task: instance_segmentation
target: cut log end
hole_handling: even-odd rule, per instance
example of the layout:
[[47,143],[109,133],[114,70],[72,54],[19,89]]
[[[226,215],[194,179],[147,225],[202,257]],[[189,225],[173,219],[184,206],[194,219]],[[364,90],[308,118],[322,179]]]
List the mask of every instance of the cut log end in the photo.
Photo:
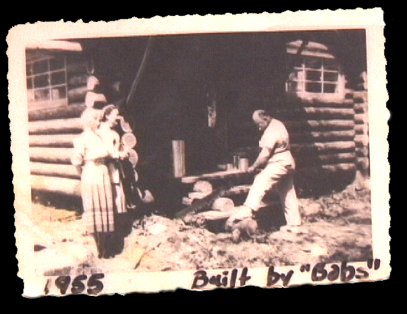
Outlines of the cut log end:
[[132,133],[126,133],[122,135],[121,140],[123,146],[130,149],[130,148],[134,148],[136,146],[137,142],[136,136]]

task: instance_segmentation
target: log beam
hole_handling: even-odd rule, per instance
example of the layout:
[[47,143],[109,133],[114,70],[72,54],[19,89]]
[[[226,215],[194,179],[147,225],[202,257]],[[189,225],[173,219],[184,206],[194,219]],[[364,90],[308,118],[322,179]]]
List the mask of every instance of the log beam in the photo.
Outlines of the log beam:
[[79,134],[54,134],[52,135],[30,135],[29,138],[29,146],[32,147],[61,147],[72,148],[73,146],[73,140],[79,136]]
[[355,124],[353,120],[310,120],[306,121],[285,121],[284,123],[288,130],[305,130],[309,129],[314,130],[348,130],[353,129]]
[[328,120],[347,119],[352,119],[355,113],[353,108],[337,108],[315,107],[300,107],[302,108],[297,108],[289,110],[285,109],[280,110],[276,109],[276,114],[282,115],[284,117],[289,118],[293,118],[303,117],[309,119],[324,119]]
[[309,167],[299,168],[297,172],[300,174],[304,174],[308,172],[314,173],[318,173],[322,171],[325,172],[329,173],[350,172],[354,172],[356,171],[356,167],[355,163],[342,163],[344,164],[326,165],[311,167]]
[[344,140],[352,140],[355,136],[355,131],[353,130],[344,130],[342,131],[327,131],[317,132],[319,131],[313,132],[298,132],[290,134],[290,138],[293,143],[295,142],[312,141],[332,141],[339,140],[337,141]]
[[293,153],[297,153],[306,152],[313,153],[317,152],[322,153],[346,151],[353,151],[355,148],[355,143],[352,141],[339,141],[335,142],[314,143],[310,144],[292,144],[291,147]]
[[28,115],[28,119],[31,123],[31,121],[47,120],[57,119],[76,118],[80,117],[82,113],[86,108],[85,104],[81,103],[80,104],[64,106],[37,110],[29,111]]
[[71,179],[65,178],[51,177],[45,176],[31,175],[30,180],[31,178],[31,189],[44,192],[50,192],[63,195],[69,196],[80,197],[81,195],[80,180]]
[[57,119],[41,121],[35,121],[29,122],[28,128],[29,130],[29,134],[59,134],[64,133],[73,134],[82,132],[83,128],[81,118],[72,118],[70,119]]
[[52,177],[58,177],[67,178],[80,179],[81,176],[73,165],[61,164],[54,164],[35,162],[31,162],[30,165],[31,174],[34,175],[40,175]]
[[71,158],[74,152],[74,148],[59,148],[39,147],[31,147],[29,150],[30,160],[39,162],[59,164],[71,164]]

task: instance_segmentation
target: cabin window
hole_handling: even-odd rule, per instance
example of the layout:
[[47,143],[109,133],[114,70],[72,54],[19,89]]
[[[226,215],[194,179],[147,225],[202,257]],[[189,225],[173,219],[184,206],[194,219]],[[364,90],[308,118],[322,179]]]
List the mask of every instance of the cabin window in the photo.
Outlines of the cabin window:
[[27,85],[28,101],[30,108],[51,107],[56,106],[67,105],[68,101],[67,96],[67,86],[66,63],[66,59],[63,57],[56,57],[54,58],[47,58],[35,61],[27,62],[26,69]]
[[344,76],[342,75],[340,66],[334,56],[329,51],[327,47],[321,44],[315,43],[303,43],[302,40],[288,44],[287,48],[289,63],[289,75],[286,84],[286,90],[288,93],[295,94],[301,98],[318,98],[323,99],[340,98],[344,96]]

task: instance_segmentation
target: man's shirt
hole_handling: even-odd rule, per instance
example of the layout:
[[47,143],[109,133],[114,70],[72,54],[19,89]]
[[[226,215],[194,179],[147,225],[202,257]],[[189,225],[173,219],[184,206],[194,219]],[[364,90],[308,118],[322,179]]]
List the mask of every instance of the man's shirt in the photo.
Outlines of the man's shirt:
[[273,150],[273,153],[269,159],[268,164],[276,162],[282,162],[292,166],[294,169],[295,165],[292,155],[290,151],[289,138],[288,132],[282,122],[273,118],[265,130],[259,142],[260,149],[261,148],[267,147]]

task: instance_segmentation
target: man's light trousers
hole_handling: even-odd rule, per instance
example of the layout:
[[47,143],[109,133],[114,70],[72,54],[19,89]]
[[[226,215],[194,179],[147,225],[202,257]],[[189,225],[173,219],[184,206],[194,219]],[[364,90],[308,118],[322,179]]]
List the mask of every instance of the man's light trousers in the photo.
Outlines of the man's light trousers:
[[283,208],[287,225],[294,226],[302,224],[298,206],[298,201],[293,182],[293,171],[290,165],[286,165],[283,163],[274,162],[267,165],[255,178],[252,186],[245,201],[244,205],[251,208],[253,211],[257,211],[259,208],[267,206],[264,198],[272,189],[276,189],[280,197],[281,204]]

